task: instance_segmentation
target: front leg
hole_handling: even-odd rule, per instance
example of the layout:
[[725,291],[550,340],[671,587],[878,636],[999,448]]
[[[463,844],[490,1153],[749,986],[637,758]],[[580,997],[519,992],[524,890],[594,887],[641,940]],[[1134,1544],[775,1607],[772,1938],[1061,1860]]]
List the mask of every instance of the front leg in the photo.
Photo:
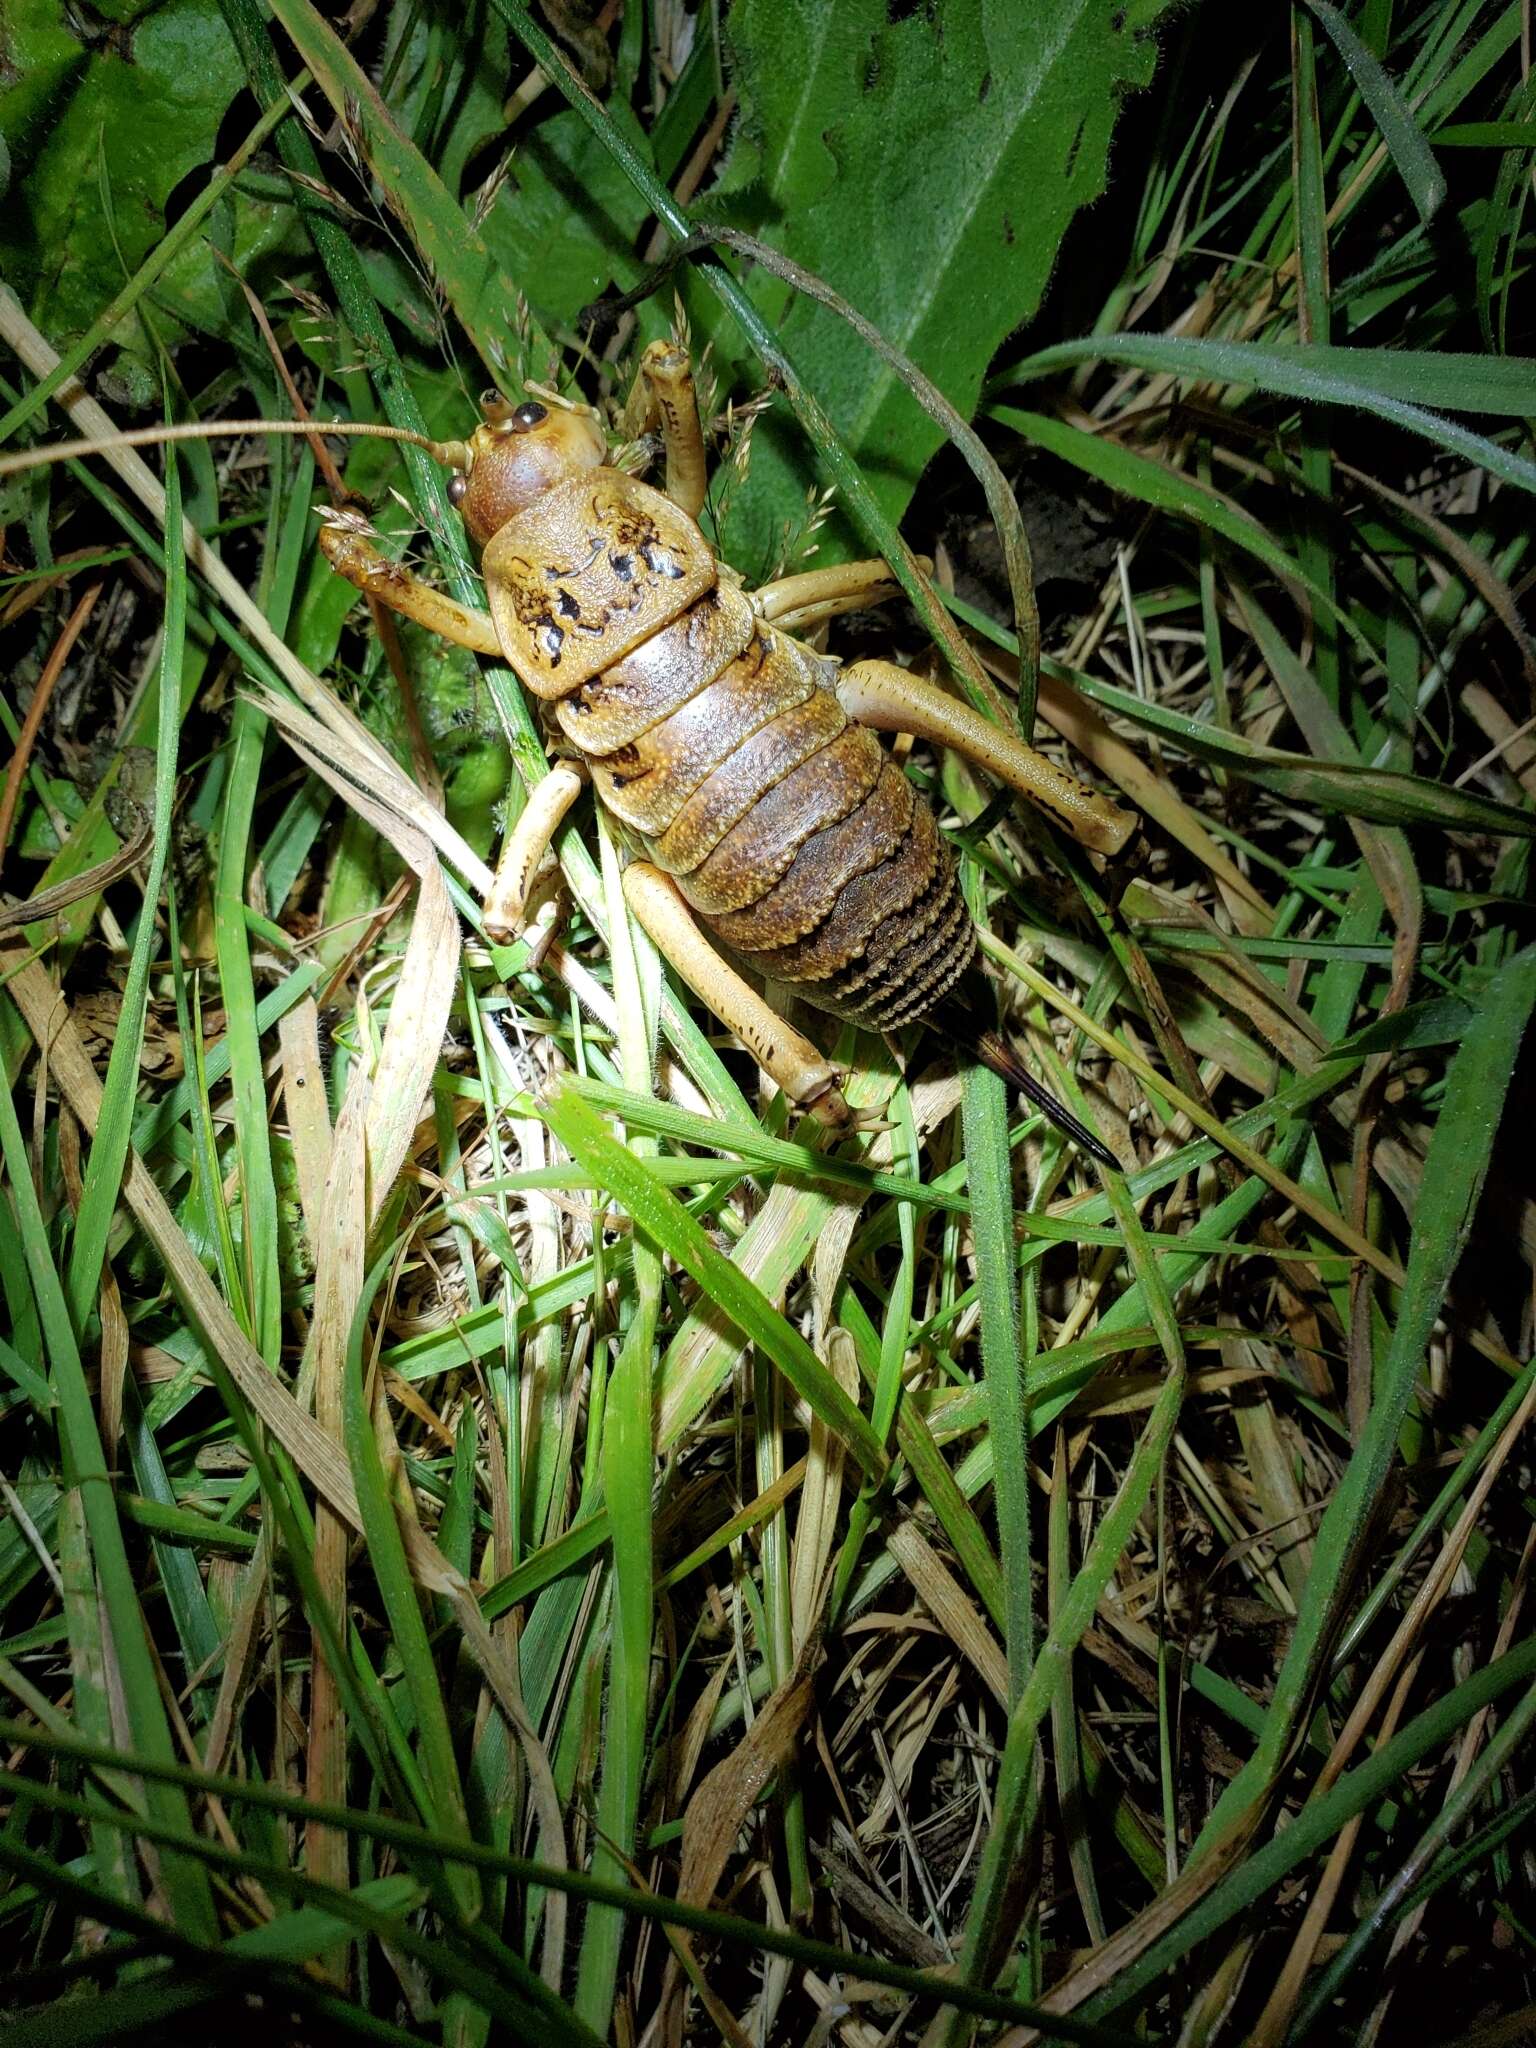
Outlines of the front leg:
[[837,695],[848,715],[871,729],[903,732],[953,749],[1044,810],[1082,844],[1109,857],[1120,853],[1136,829],[1138,817],[1058,768],[1016,736],[912,673],[881,660],[866,660],[842,670],[836,682]]
[[826,1125],[836,1127],[848,1123],[849,1110],[836,1084],[836,1070],[803,1035],[794,1030],[729,966],[705,936],[672,878],[646,861],[631,863],[624,871],[624,892],[631,911],[665,958],[721,1022],[743,1041],[760,1065],[790,1099]]
[[401,565],[385,557],[354,517],[344,514],[327,520],[320,529],[319,548],[334,571],[361,591],[450,642],[482,655],[502,656],[501,646],[491,615],[468,608],[419,579]]

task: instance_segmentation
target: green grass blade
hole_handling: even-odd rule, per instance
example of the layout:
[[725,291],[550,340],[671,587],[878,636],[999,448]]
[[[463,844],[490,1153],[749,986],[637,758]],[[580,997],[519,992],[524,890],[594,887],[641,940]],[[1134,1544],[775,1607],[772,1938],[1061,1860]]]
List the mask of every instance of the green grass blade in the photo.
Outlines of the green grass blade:
[[[0,1090],[0,1145],[49,1358],[65,1480],[79,1499],[99,1586],[103,1621],[110,1630],[125,1712],[136,1750],[151,1760],[171,1761],[173,1746],[133,1572],[114,1503],[112,1487],[63,1285],[49,1255],[48,1238],[33,1184],[30,1163],[9,1089]],[[177,1855],[166,1857],[162,1875],[177,1924],[198,1935],[212,1936],[217,1920],[205,1873]],[[149,1794],[149,1808],[170,1826],[186,1831],[191,1826],[184,1796],[177,1789],[160,1785]]]
[[962,1973],[967,1982],[987,1981],[999,1966],[1009,1934],[1008,1909],[1023,1823],[1033,1784],[1036,1735],[1059,1688],[1071,1656],[1092,1619],[1104,1589],[1147,1502],[1178,1420],[1186,1379],[1183,1349],[1171,1301],[1154,1257],[1140,1239],[1140,1222],[1119,1175],[1106,1175],[1106,1189],[1125,1230],[1134,1267],[1146,1291],[1168,1366],[1168,1375],[1118,1489],[1090,1543],[1084,1562],[1063,1598],[1010,1719],[994,1797],[994,1812],[967,1921]]
[[168,452],[165,475],[167,514],[165,603],[159,673],[151,848],[146,870],[143,903],[103,1089],[100,1117],[87,1162],[64,1288],[76,1333],[83,1333],[100,1281],[108,1234],[130,1142],[146,1014],[150,971],[158,945],[156,910],[170,852],[181,710],[181,681],[186,629],[187,577],[182,537],[180,481],[174,454]]
[[1342,12],[1328,0],[1305,0],[1306,6],[1327,33],[1373,117],[1421,220],[1427,224],[1443,205],[1447,190],[1446,180],[1408,104],[1380,62],[1364,44]]
[[594,1110],[569,1088],[560,1088],[543,1109],[544,1118],[566,1146],[621,1205],[653,1242],[694,1276],[710,1300],[726,1314],[750,1341],[760,1345],[830,1430],[841,1438],[869,1477],[884,1476],[885,1453],[869,1423],[800,1336],[771,1305],[755,1285],[713,1245],[701,1227],[635,1156],[611,1136]]
[[1518,417],[1529,411],[1536,368],[1529,359],[1460,354],[1381,350],[1336,346],[1283,346],[1263,343],[1125,334],[1054,344],[1007,370],[1001,386],[1039,379],[1085,362],[1104,361],[1316,403],[1358,408],[1437,444],[1459,458],[1525,491],[1536,491],[1536,463],[1479,434],[1471,432],[1428,407]]
[[1490,982],[1447,1076],[1444,1101],[1430,1142],[1401,1302],[1369,1418],[1315,1539],[1314,1564],[1286,1660],[1275,1683],[1262,1735],[1243,1771],[1223,1792],[1196,1846],[1196,1855],[1206,1852],[1269,1788],[1281,1767],[1314,1686],[1341,1601],[1347,1599],[1398,1444],[1399,1432],[1424,1364],[1426,1346],[1474,1219],[1510,1079],[1536,996],[1536,948],[1513,957]]
[[1029,1490],[1026,1367],[1020,1344],[1018,1281],[1015,1273],[1011,1150],[1008,1143],[1008,1104],[1005,1083],[988,1069],[972,1063],[964,1074],[962,1103],[981,1314],[982,1362],[987,1395],[989,1433],[995,1452],[994,1482],[1006,1613],[1005,1643],[1008,1656],[1011,1704],[1016,1708],[1032,1666],[1034,1637]]
[[[373,1410],[365,1381],[363,1350],[371,1307],[398,1250],[392,1246],[375,1264],[365,1283],[354,1314],[347,1349],[344,1389],[345,1442],[367,1536],[368,1557],[386,1609],[412,1703],[435,1823],[445,1835],[468,1835],[468,1824],[447,1710],[380,1451]],[[473,1911],[474,1886],[460,1902]]]

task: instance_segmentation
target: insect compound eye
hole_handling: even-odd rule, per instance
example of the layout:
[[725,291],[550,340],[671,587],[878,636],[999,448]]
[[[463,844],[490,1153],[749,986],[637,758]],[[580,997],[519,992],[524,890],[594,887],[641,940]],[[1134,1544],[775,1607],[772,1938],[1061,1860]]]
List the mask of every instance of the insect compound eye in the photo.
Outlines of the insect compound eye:
[[461,506],[467,494],[468,488],[468,477],[461,472],[456,472],[450,477],[447,487],[447,494],[450,504],[457,508]]
[[512,423],[515,429],[522,432],[529,431],[541,425],[548,416],[548,409],[539,402],[530,400],[519,406],[512,415]]

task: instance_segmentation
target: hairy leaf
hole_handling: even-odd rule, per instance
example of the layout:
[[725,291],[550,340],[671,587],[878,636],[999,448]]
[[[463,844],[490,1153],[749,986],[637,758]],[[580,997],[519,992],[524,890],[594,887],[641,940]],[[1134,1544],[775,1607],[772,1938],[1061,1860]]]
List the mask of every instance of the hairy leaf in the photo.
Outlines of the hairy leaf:
[[[1045,0],[1025,9],[1007,0],[954,0],[942,7],[896,7],[877,0],[738,0],[726,20],[742,114],[726,175],[696,210],[706,218],[728,213],[823,277],[938,383],[963,415],[973,411],[988,362],[1002,341],[1036,311],[1070,220],[1104,189],[1109,141],[1124,88],[1149,82],[1156,53],[1147,32],[1166,0]],[[758,274],[751,290],[766,314],[782,316],[782,339],[893,516],[900,515],[940,437],[884,364],[856,345],[834,312],[793,297],[782,283]],[[728,540],[741,560],[775,550],[783,523],[800,518],[811,473],[792,431],[765,422],[756,435],[751,491],[740,496]]]
[[166,202],[186,174],[212,161],[218,126],[243,81],[243,72],[216,0],[170,0],[116,27],[96,48],[80,16],[57,0],[23,0],[8,20],[7,57],[20,65],[20,82],[0,100],[0,131],[11,152],[15,182],[0,229],[0,266],[55,340],[82,330],[163,236]]

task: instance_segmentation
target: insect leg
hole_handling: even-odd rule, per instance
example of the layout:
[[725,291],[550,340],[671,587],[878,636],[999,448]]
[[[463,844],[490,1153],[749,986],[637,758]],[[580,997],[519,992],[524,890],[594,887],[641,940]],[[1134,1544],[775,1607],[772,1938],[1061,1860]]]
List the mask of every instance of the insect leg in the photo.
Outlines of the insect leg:
[[418,579],[408,570],[384,556],[371,540],[346,523],[322,525],[318,545],[333,569],[362,592],[451,642],[477,653],[498,656],[502,650],[490,614],[474,611]]
[[532,881],[555,833],[588,779],[584,771],[564,761],[557,763],[530,791],[527,803],[505,839],[490,892],[485,899],[483,917],[487,935],[496,940],[508,939],[519,930]]
[[870,607],[900,594],[900,589],[885,561],[878,559],[842,564],[781,578],[752,593],[751,601],[759,616],[792,633],[842,612]]
[[1041,808],[1083,845],[1111,857],[1121,851],[1136,828],[1137,817],[1056,766],[1021,739],[928,682],[888,662],[867,659],[842,670],[835,685],[839,699],[849,716],[876,730],[900,731],[953,749]]
[[623,876],[626,899],[637,920],[686,983],[727,1027],[740,1037],[761,1066],[791,1100],[805,1108],[822,1123],[835,1126],[848,1122],[849,1110],[836,1084],[836,1070],[806,1038],[792,1028],[727,964],[695,922],[694,915],[671,878],[646,861],[630,863]]
[[628,425],[637,433],[659,424],[665,453],[665,487],[667,495],[693,519],[704,506],[708,484],[708,465],[690,358],[686,349],[674,341],[652,342],[642,355],[638,377],[628,407]]

